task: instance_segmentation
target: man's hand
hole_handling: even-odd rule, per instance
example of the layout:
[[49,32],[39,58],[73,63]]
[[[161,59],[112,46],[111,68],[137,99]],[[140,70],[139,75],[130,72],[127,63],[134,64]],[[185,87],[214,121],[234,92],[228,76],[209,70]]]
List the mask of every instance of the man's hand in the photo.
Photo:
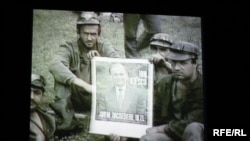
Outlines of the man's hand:
[[125,137],[121,137],[115,134],[110,134],[110,136],[109,137],[111,141],[127,141],[127,138]]
[[167,126],[167,124],[162,125],[153,127],[147,129],[146,132],[147,134],[154,133],[165,133],[164,130]]
[[154,64],[161,64],[159,63],[163,64],[165,61],[164,57],[163,57],[159,54],[153,54],[149,60],[151,62]]
[[92,85],[89,84],[81,79],[77,78],[75,80],[74,78],[73,84],[74,84],[84,91],[87,91],[88,93],[92,93]]
[[172,72],[172,68],[171,64],[167,61],[166,61],[164,57],[163,57],[159,54],[153,54],[149,60],[151,62],[154,64],[160,65],[165,67],[170,73]]
[[95,50],[92,50],[87,53],[87,57],[91,59],[96,56],[100,56],[99,52]]

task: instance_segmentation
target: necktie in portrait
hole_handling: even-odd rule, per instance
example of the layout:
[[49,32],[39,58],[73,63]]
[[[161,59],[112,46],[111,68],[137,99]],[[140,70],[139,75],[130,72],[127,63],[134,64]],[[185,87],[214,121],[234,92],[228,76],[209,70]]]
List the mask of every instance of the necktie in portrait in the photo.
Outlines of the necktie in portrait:
[[122,89],[118,89],[118,97],[117,97],[120,110],[122,108],[123,98],[123,93],[122,95],[123,90]]

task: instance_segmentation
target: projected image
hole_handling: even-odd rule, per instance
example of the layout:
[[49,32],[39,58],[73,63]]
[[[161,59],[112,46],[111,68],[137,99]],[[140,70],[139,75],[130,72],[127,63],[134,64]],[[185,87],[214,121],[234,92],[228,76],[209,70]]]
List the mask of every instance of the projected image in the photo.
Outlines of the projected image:
[[[149,137],[156,140],[154,133],[146,132],[146,130],[158,132],[176,140],[181,139],[189,127],[200,129],[196,134],[202,135],[204,131],[204,123],[202,69],[202,38],[201,17],[170,15],[159,15],[134,13],[91,11],[78,11],[33,9],[32,44],[32,75],[41,77],[44,82],[41,87],[36,86],[30,90],[35,94],[34,90],[38,88],[42,97],[36,110],[31,109],[30,138],[39,137],[58,140],[93,140],[100,141],[106,139],[144,139]],[[39,110],[43,112],[47,118],[38,117]],[[31,95],[31,104],[35,105],[34,95]],[[34,77],[34,80],[41,80],[37,77]]]

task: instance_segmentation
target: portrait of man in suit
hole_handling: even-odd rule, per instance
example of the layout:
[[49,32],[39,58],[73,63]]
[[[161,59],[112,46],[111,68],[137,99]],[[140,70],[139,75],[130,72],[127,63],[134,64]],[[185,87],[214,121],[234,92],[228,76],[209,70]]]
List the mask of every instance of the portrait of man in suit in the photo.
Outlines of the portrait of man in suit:
[[112,63],[109,68],[109,73],[113,84],[112,87],[102,91],[98,94],[97,101],[97,115],[99,115],[104,112],[106,113],[104,114],[108,114],[110,115],[105,117],[110,117],[110,119],[119,119],[130,120],[134,119],[134,116],[139,115],[146,115],[146,111],[147,107],[146,102],[146,96],[147,96],[146,92],[139,88],[135,86],[133,86],[128,83],[129,81],[129,75],[128,71],[125,67],[125,66],[120,63]]

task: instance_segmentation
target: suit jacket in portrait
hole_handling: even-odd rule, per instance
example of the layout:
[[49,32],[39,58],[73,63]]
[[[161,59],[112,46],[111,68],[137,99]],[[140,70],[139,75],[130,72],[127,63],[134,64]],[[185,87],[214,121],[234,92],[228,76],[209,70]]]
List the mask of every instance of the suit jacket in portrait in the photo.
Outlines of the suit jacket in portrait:
[[97,105],[98,111],[115,112],[131,114],[145,114],[147,105],[146,102],[147,93],[144,91],[140,89],[135,87],[127,86],[124,93],[123,101],[121,107],[117,99],[116,91],[115,87],[112,87],[112,89],[106,90],[102,92],[100,92],[97,96]]

